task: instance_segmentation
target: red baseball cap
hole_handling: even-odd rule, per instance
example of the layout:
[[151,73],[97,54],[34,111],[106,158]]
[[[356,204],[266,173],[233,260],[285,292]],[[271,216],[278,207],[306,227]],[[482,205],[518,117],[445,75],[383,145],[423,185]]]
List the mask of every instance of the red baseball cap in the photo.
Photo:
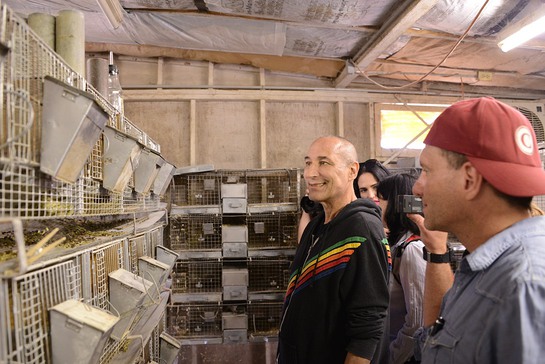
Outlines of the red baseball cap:
[[545,194],[545,173],[540,158],[535,134],[531,125],[527,118],[514,108],[491,97],[483,97],[460,101],[455,103],[443,111],[435,121],[424,141],[425,144],[466,155],[468,159],[490,184],[498,190],[508,195],[514,196],[527,197]]

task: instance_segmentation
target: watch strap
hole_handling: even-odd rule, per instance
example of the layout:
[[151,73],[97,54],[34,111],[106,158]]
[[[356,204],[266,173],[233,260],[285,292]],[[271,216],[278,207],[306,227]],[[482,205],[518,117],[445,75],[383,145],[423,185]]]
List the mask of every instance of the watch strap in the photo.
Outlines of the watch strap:
[[436,263],[448,263],[452,262],[452,254],[453,252],[451,248],[449,247],[447,252],[443,254],[437,254],[431,253],[427,251],[426,247],[423,247],[423,259],[427,261],[427,262]]

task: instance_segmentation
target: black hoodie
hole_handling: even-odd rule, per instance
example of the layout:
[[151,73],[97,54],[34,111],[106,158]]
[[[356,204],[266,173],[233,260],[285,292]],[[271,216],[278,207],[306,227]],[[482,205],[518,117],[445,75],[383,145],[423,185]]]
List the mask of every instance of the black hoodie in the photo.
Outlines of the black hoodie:
[[388,288],[389,258],[389,249],[381,220],[380,210],[373,201],[365,199],[358,199],[343,208],[335,218],[325,225],[323,213],[314,218],[305,229],[290,270],[290,278],[285,299],[279,335],[278,359],[280,364],[343,364],[348,352],[371,360],[382,334],[389,301]]

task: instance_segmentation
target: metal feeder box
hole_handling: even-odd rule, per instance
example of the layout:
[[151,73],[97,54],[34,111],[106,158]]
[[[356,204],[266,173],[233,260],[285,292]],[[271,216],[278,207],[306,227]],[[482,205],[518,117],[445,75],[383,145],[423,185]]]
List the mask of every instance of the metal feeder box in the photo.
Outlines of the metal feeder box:
[[158,261],[167,265],[171,268],[169,269],[172,270],[175,264],[175,263],[179,256],[179,254],[161,245],[157,245],[159,246],[156,246],[156,258]]
[[248,329],[248,314],[243,314],[228,312],[224,312],[226,313],[222,313],[222,326],[224,330],[229,329]]
[[246,213],[247,207],[247,184],[221,184],[222,212],[226,214],[242,214]]
[[70,299],[55,306],[50,309],[51,344],[52,350],[52,363],[62,364],[67,363],[99,363],[103,350],[108,341],[111,332],[115,324],[118,322],[119,318],[99,308],[86,304],[74,299]]
[[243,258],[247,256],[248,229],[246,225],[222,225],[222,247],[223,257],[228,258]]
[[138,165],[134,172],[134,188],[137,193],[147,194],[150,190],[159,172],[164,161],[157,153],[152,150],[146,148],[142,150],[140,156]]
[[119,312],[120,319],[112,331],[111,336],[114,340],[119,341],[128,333],[132,325],[137,314],[142,306],[150,302],[152,295],[156,293],[153,283],[124,269],[119,269],[109,274],[109,299],[112,312]]
[[166,264],[159,261],[148,256],[143,256],[138,259],[138,267],[139,275],[151,281],[156,285],[159,291],[166,280],[171,271],[171,267]]
[[104,146],[103,187],[108,190],[120,193],[124,190],[133,174],[138,164],[142,148],[136,139],[111,127],[106,126],[104,132]]
[[180,347],[181,349],[181,343],[173,337],[164,331],[160,336],[160,363],[169,364],[173,364],[177,363]]
[[108,120],[108,114],[97,104],[93,95],[84,91],[77,89],[49,76],[45,76],[44,79],[40,160],[40,171],[64,182],[74,183],[81,173],[88,159]]
[[224,268],[222,271],[222,275],[223,297],[224,301],[228,301],[247,300],[248,296],[248,283],[249,279],[248,273],[248,269],[242,268]]
[[171,181],[176,170],[175,166],[163,160],[163,163],[153,184],[153,188],[152,189],[155,194],[160,196],[164,195]]

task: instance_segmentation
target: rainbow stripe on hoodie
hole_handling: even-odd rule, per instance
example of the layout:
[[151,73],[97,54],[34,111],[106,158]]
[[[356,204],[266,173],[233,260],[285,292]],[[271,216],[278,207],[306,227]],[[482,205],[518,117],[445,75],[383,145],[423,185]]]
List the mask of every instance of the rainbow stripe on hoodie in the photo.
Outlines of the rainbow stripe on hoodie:
[[345,268],[351,256],[354,252],[362,243],[366,241],[366,238],[359,236],[355,236],[342,240],[335,244],[320,252],[309,260],[301,270],[294,271],[290,277],[285,298],[287,299],[290,295],[297,293],[312,282],[325,277],[341,269]]

